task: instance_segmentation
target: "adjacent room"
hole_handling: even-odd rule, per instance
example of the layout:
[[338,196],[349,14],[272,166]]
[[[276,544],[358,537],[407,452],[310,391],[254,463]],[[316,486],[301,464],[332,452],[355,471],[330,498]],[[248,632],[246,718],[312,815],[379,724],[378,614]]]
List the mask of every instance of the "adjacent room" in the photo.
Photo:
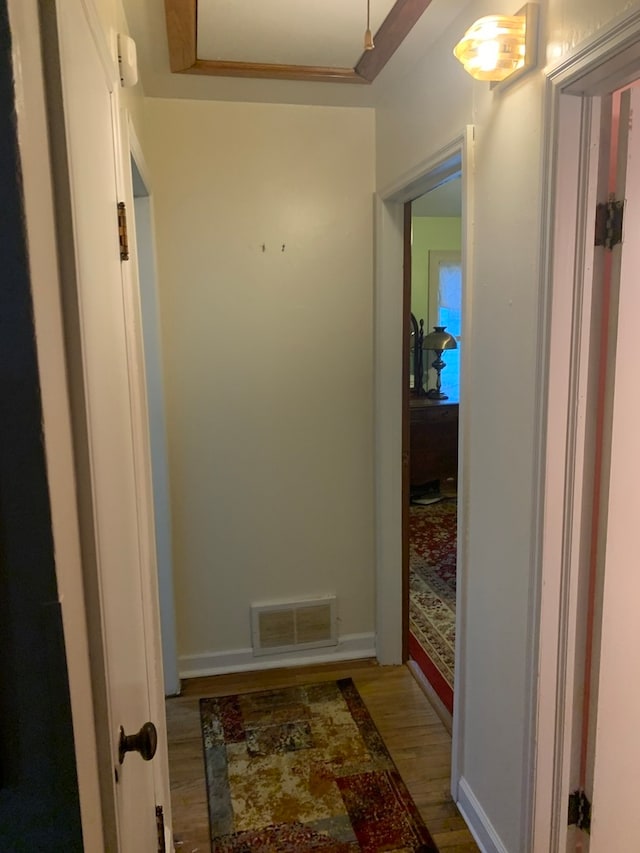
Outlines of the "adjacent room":
[[409,653],[447,711],[452,715],[455,659],[456,598],[458,435],[463,317],[462,268],[461,177],[455,173],[437,187],[411,202],[411,233],[405,237],[411,240],[410,301],[409,457],[410,461],[409,516]]

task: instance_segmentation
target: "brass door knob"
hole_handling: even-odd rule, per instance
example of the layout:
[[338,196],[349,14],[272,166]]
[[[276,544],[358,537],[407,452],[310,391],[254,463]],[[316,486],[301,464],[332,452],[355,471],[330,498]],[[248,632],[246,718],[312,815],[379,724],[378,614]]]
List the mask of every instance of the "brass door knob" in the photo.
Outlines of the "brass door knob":
[[127,752],[137,751],[145,761],[149,761],[154,757],[157,747],[157,732],[156,728],[152,722],[146,722],[136,734],[132,735],[126,735],[122,726],[120,728],[119,755],[119,761],[122,765]]

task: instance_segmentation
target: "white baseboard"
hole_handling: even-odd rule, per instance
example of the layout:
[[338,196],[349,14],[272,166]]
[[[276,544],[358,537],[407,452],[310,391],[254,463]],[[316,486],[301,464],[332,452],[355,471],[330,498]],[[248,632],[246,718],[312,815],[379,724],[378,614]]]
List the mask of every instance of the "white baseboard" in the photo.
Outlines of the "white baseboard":
[[279,654],[254,656],[252,648],[219,652],[213,652],[181,656],[178,661],[180,679],[217,675],[236,672],[251,671],[362,659],[376,656],[374,633],[347,635],[339,638],[337,645],[318,649],[306,649],[298,653],[290,652]]
[[457,805],[482,853],[508,853],[508,852],[467,782],[463,777],[458,784],[458,790]]

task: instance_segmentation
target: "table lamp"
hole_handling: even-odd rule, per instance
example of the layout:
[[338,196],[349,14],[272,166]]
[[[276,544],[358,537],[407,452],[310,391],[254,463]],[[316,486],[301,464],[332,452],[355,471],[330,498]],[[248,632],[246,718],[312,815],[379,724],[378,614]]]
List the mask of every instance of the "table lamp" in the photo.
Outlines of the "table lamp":
[[441,371],[447,365],[442,359],[442,351],[457,349],[457,343],[455,337],[445,331],[445,326],[434,326],[434,331],[424,336],[422,345],[424,350],[432,350],[436,353],[436,357],[431,366],[436,370],[436,387],[427,391],[426,395],[429,399],[438,400],[445,400],[449,397],[441,391]]

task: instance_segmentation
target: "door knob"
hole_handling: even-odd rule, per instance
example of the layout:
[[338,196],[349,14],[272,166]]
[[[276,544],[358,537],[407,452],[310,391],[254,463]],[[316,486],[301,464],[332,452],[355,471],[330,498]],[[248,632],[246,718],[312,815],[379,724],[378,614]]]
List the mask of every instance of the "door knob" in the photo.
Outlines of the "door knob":
[[154,757],[157,747],[157,732],[156,728],[152,722],[146,722],[136,734],[130,735],[126,735],[122,726],[120,728],[119,753],[119,761],[122,765],[127,752],[137,751],[145,761],[149,761]]

